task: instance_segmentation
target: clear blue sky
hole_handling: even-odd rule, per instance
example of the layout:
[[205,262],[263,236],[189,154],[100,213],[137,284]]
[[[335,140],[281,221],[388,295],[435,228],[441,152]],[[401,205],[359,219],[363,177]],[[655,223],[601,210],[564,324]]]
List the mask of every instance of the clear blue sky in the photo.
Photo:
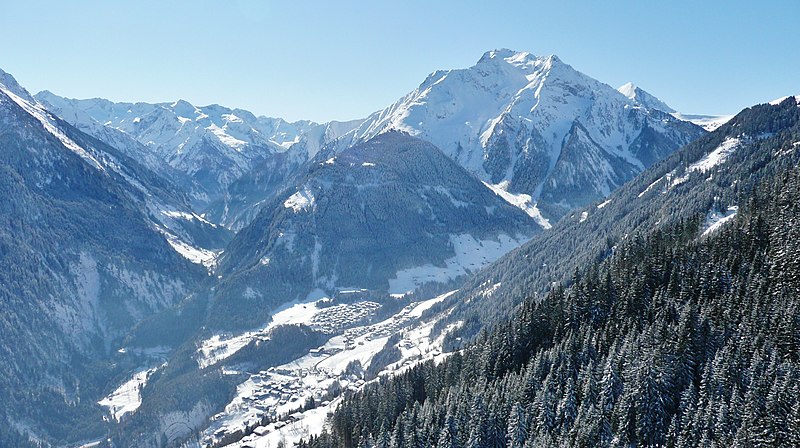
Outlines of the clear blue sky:
[[273,1],[261,0],[201,1],[197,0],[73,1],[0,0],[0,66],[33,92],[46,89],[67,97],[103,97],[119,101],[172,101],[181,97],[197,105],[216,103],[283,118],[323,120],[359,118],[388,105],[417,86],[433,70],[471,66],[486,50],[505,47],[541,55],[555,54],[578,70],[616,87],[630,80],[684,113],[733,113],[752,104],[800,92],[800,0],[718,1],[479,1],[405,0]]

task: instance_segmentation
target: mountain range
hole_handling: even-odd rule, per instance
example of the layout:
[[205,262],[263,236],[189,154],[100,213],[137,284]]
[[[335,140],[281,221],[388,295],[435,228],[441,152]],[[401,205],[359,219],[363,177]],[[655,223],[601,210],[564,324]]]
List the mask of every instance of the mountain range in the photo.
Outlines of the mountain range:
[[[793,119],[774,111],[792,102],[744,111],[725,125],[721,117],[681,115],[661,100],[630,83],[617,90],[578,71],[554,56],[541,57],[509,50],[493,50],[469,68],[436,71],[399,101],[362,119],[345,122],[287,122],[217,105],[197,107],[185,101],[156,104],[67,99],[45,91],[32,96],[7,73],[0,71],[0,189],[7,198],[0,207],[3,314],[0,358],[10,361],[1,372],[0,419],[9,423],[0,433],[0,442],[25,440],[64,445],[110,437],[120,445],[151,446],[182,443],[196,435],[217,446],[252,435],[256,421],[275,424],[304,403],[339,402],[340,391],[382,373],[392,376],[414,363],[464,346],[481,330],[509,317],[524,297],[543,297],[555,284],[568,286],[575,271],[590,261],[607,258],[631,235],[674,225],[681,216],[697,220],[709,234],[731,220],[743,192],[758,179],[745,179],[744,171],[770,177],[778,169],[754,155],[758,148],[782,146]],[[317,376],[290,390],[285,384],[273,403],[256,384],[276,384],[280,375]]]

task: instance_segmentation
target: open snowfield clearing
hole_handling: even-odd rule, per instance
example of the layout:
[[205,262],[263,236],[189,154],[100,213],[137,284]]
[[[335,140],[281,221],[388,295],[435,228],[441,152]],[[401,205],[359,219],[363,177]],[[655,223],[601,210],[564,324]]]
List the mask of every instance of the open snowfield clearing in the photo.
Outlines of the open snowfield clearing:
[[208,267],[212,266],[217,255],[215,252],[201,248],[194,247],[171,235],[166,236],[167,241],[174,250],[192,263],[199,264]]
[[728,156],[734,152],[739,146],[741,142],[738,138],[727,138],[722,144],[698,161],[688,167],[687,172],[698,171],[705,172],[717,165],[724,163]]
[[141,396],[140,391],[145,386],[150,375],[156,371],[156,367],[135,373],[132,378],[121,385],[113,392],[98,403],[108,409],[110,413],[116,421],[120,421],[126,414],[135,412],[141,404]]
[[285,325],[301,323],[308,323],[314,315],[319,310],[314,303],[315,301],[292,302],[281,307],[273,314],[271,322],[260,330],[244,333],[240,335],[226,338],[222,335],[216,335],[204,341],[198,350],[197,361],[201,369],[219,362],[231,356],[244,347],[251,341],[257,339],[265,339],[270,330],[280,325]]
[[529,238],[518,236],[514,238],[504,234],[499,235],[497,239],[479,240],[468,234],[451,235],[450,240],[455,251],[455,256],[445,260],[445,267],[428,264],[398,271],[393,279],[389,279],[389,293],[394,294],[403,294],[414,290],[419,286],[429,282],[445,283],[449,280],[474,272],[495,261],[507,253],[525,243]]

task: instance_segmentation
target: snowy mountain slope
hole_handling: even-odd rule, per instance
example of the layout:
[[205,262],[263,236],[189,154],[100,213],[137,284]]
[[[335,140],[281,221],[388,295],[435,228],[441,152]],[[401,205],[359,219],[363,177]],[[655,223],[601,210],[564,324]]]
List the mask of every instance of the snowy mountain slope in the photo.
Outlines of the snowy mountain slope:
[[[42,123],[47,130],[84,159],[118,183],[136,203],[140,203],[153,225],[178,252],[185,256],[188,250],[201,252],[221,249],[230,237],[229,232],[196,215],[192,210],[187,197],[166,176],[172,173],[163,169],[158,173],[149,170],[146,163],[141,162],[142,158],[147,162],[146,150],[133,154],[109,145],[108,141],[120,143],[120,147],[130,149],[138,145],[122,133],[109,128],[100,128],[103,138],[96,139],[79,132],[46,109],[13,80],[12,76],[2,72],[8,86],[0,85],[11,99]],[[21,96],[14,93],[21,92]]]
[[618,91],[631,100],[636,104],[646,108],[659,110],[670,114],[678,112],[653,95],[645,91],[631,82],[628,82],[618,88]]
[[[385,308],[383,318],[394,333],[416,328],[419,315],[402,316],[394,307],[410,299],[396,297],[420,286],[433,292],[480,269],[540,231],[536,220],[493,191],[430,144],[401,133],[384,133],[369,141],[334,154],[328,151],[318,154],[292,188],[267,201],[253,221],[239,232],[219,260],[215,287],[186,299],[176,311],[169,311],[139,326],[124,347],[132,352],[154,345],[179,346],[170,357],[170,365],[149,381],[141,395],[141,405],[123,425],[123,445],[137,439],[136,434],[154,434],[180,420],[180,429],[168,429],[168,439],[184,437],[231,401],[225,395],[232,382],[249,372],[266,369],[277,350],[301,357],[325,341],[303,346],[317,334],[298,330],[303,334],[274,348],[275,332],[284,325],[301,323],[336,339],[330,342],[332,351],[343,349],[343,353],[330,360],[339,376],[351,360],[366,361],[382,349],[388,335],[361,337],[365,350],[350,349],[341,332],[376,313],[376,303]],[[442,343],[429,340],[432,324],[420,329],[421,347],[432,352]],[[129,376],[106,390],[110,395],[131,380]],[[337,298],[333,306],[316,303],[323,296]],[[404,351],[408,357],[421,353],[408,347]],[[169,398],[179,396],[179,407]],[[296,358],[283,358],[276,366]]]
[[278,153],[258,163],[251,170],[229,185],[226,195],[211,203],[205,210],[208,219],[234,231],[239,231],[255,217],[263,205],[285,189],[293,187],[295,178],[303,173],[302,165],[307,160],[293,156],[292,153],[305,154],[312,159],[327,144],[355,128],[362,120],[346,122],[330,122],[309,127],[298,138],[291,148],[291,152]]
[[[488,189],[483,184],[428,143],[398,132],[384,134],[331,156],[320,154],[295,189],[287,191],[266,205],[252,223],[239,232],[220,259],[219,273],[224,279],[217,291],[221,296],[237,298],[236,309],[264,309],[266,304],[302,298],[317,287],[327,291],[350,288],[399,293],[404,293],[426,283],[444,283],[474,271],[526,240],[540,229],[533,219]],[[221,300],[219,317],[239,312],[227,309],[234,304]]]
[[708,115],[686,114],[678,112],[656,97],[630,82],[623,85],[617,90],[636,104],[647,109],[653,109],[668,113],[677,119],[693,123],[701,127],[710,132],[714,130],[731,119],[734,115]]
[[[112,347],[142,320],[173,305],[186,295],[190,287],[208,277],[205,269],[189,262],[170,246],[148,204],[180,207],[181,197],[171,192],[171,185],[134,161],[105,144],[81,132],[46,111],[6,73],[2,72],[0,86],[0,193],[4,199],[0,203],[0,316],[0,360],[0,436],[9,426],[29,428],[33,437],[45,442],[53,440],[65,443],[103,432],[101,411],[94,403],[107,381],[127,367],[109,361],[114,354]],[[193,230],[202,233],[202,227],[183,227],[187,235]]]
[[[240,227],[255,214],[252,205],[268,198],[272,190],[253,183],[268,170],[283,169],[269,174],[272,179],[285,179],[325,144],[354,128],[360,121],[317,124],[309,121],[287,122],[279,118],[258,117],[247,111],[215,105],[196,107],[182,100],[172,103],[116,103],[101,99],[67,99],[43,90],[35,96],[50,110],[78,128],[116,147],[154,171],[172,179],[191,195],[194,208],[199,212],[208,212],[208,218],[214,222],[225,222],[230,227]],[[230,186],[250,172],[249,178],[236,187]]]
[[[401,208],[399,189],[377,190],[371,181],[374,169],[384,179],[407,179],[410,185],[445,187],[438,211],[448,202],[456,208],[470,202],[452,185],[421,182],[419,176],[446,174],[447,158],[439,155],[444,162],[431,163],[416,150],[409,157],[392,138],[420,142],[398,133],[385,133],[368,142],[337,153],[320,153],[307,177],[294,190],[283,193],[239,235],[223,258],[218,272],[223,276],[209,310],[212,315],[237,316],[237,322],[209,322],[200,340],[187,345],[191,357],[186,361],[197,373],[195,379],[219,377],[234,383],[234,392],[217,409],[203,435],[204,441],[233,446],[263,446],[317,432],[323,427],[326,413],[337,404],[331,384],[353,390],[360,388],[364,380],[354,362],[383,373],[401,372],[418,359],[436,358],[459,343],[457,337],[472,335],[478,328],[506,319],[522,294],[552,286],[552,282],[568,279],[577,263],[601,258],[614,249],[614,243],[650,229],[688,219],[687,232],[699,239],[725,225],[718,212],[734,207],[737,192],[748,191],[748,184],[778,164],[796,164],[800,145],[800,108],[788,103],[770,109],[760,106],[742,113],[737,119],[656,164],[602,202],[576,212],[470,278],[458,292],[434,299],[421,295],[411,299],[410,309],[430,303],[413,314],[401,310],[365,324],[353,322],[374,310],[371,299],[343,299],[350,295],[374,297],[389,291],[365,291],[357,284],[345,291],[306,291],[315,285],[327,289],[328,272],[336,272],[339,279],[349,274],[337,270],[343,266],[362,273],[359,278],[369,278],[376,273],[347,247],[363,248],[375,231],[384,240],[381,225],[368,225],[369,231],[353,232],[346,230],[361,222],[361,199],[374,198],[401,227],[414,222]],[[276,338],[272,330],[303,321],[316,330],[335,328],[327,340],[305,348],[289,360],[258,366]],[[343,243],[328,237],[331,226],[344,234],[363,236]],[[437,244],[426,232],[414,232],[423,245]],[[289,283],[310,285],[305,288],[277,290],[268,288]],[[259,311],[268,309],[274,320],[256,323]],[[198,432],[200,425],[187,417],[185,427]],[[333,263],[326,259],[325,251],[343,255]],[[298,299],[279,306],[271,297]],[[347,183],[351,184],[336,195],[328,189]],[[300,410],[310,396],[314,399],[312,408]],[[400,259],[404,253],[394,248],[387,252]],[[144,409],[161,405],[143,401]],[[432,268],[448,268],[446,261]],[[332,307],[327,297],[338,297]],[[458,179],[450,173],[441,179]]]
[[[390,130],[400,130],[433,143],[451,158],[489,184],[504,184],[508,192],[529,194],[546,218],[558,219],[570,209],[601,198],[646,167],[702,134],[702,129],[660,111],[640,107],[616,90],[577,71],[554,56],[540,57],[508,50],[489,51],[471,68],[433,72],[418,88],[387,108],[371,115],[355,130],[338,141],[338,147],[345,147]],[[581,196],[574,196],[573,191],[582,191]]]
[[[652,230],[682,224],[697,239],[725,225],[741,206],[740,199],[752,193],[753,186],[761,179],[768,178],[787,166],[795,166],[800,160],[800,101],[791,97],[778,103],[758,105],[744,110],[718,129],[691,143],[645,171],[610,195],[606,201],[571,213],[549,231],[536,236],[517,251],[502,258],[470,279],[453,298],[453,319],[466,320],[476,318],[486,323],[505,318],[520,298],[517,293],[523,284],[529,294],[546,292],[556,283],[569,283],[575,266],[608,256],[621,241],[649,234]],[[492,290],[491,300],[480,300],[491,285],[500,285]]]

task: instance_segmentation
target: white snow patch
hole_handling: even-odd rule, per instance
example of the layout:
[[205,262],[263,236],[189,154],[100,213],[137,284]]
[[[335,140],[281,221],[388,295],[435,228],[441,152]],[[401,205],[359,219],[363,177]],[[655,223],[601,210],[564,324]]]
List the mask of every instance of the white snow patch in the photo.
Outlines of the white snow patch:
[[[780,98],[779,98],[769,102],[770,105],[777,105],[781,103],[791,96],[785,96]],[[794,96],[795,101],[800,105],[800,96]]]
[[247,142],[238,139],[228,134],[225,129],[221,128],[215,124],[212,124],[205,129],[210,131],[225,145],[234,149],[238,151],[242,148],[247,145]]
[[611,200],[612,199],[609,199],[597,205],[597,209],[601,209],[610,204]]
[[712,211],[706,218],[703,228],[702,236],[707,236],[718,230],[724,225],[735,217],[738,211],[738,206],[731,206],[723,213],[716,211]]
[[290,196],[284,203],[284,207],[293,209],[296,212],[307,210],[313,206],[315,202],[315,197],[308,187],[304,187],[303,189]]
[[583,211],[581,214],[579,221],[581,223],[585,222],[586,221],[588,217],[588,213],[587,211]]
[[389,294],[396,294],[406,293],[412,291],[424,283],[433,282],[444,283],[454,278],[474,272],[495,261],[505,254],[526,242],[530,238],[513,238],[504,234],[499,235],[496,240],[478,240],[468,234],[450,235],[450,242],[453,246],[456,253],[454,257],[445,260],[445,266],[441,267],[427,264],[398,271],[393,279],[389,279]]
[[498,184],[490,184],[483,181],[484,185],[490,189],[504,200],[510,204],[521,209],[531,217],[544,229],[550,229],[552,226],[548,219],[544,218],[534,202],[532,201],[532,197],[527,194],[515,194],[507,192],[508,181],[504,181]]
[[175,219],[180,219],[188,221],[192,221],[197,220],[201,222],[210,226],[216,227],[216,224],[212,223],[204,218],[204,217],[195,213],[190,213],[174,210],[162,210],[161,213],[165,216]]
[[136,411],[141,404],[141,389],[145,386],[150,375],[156,371],[156,367],[135,373],[132,378],[121,385],[109,395],[98,402],[102,406],[107,408],[114,419],[119,422],[125,415]]
[[166,239],[172,248],[182,256],[191,262],[196,264],[200,264],[207,267],[212,267],[218,254],[218,253],[205,249],[192,246],[176,237],[167,234]]
[[229,122],[239,123],[243,123],[242,119],[233,114],[222,114],[221,117],[225,120]]
[[498,282],[491,285],[481,291],[480,293],[482,296],[487,298],[492,296],[500,287],[502,284],[502,282]]
[[639,199],[652,189],[660,182],[664,179],[664,175],[653,182],[644,190],[638,194]]
[[376,166],[375,163],[369,162],[363,162],[361,166],[364,167],[372,167]]
[[266,339],[270,330],[275,326],[309,322],[318,309],[312,301],[299,302],[295,301],[280,307],[272,316],[272,320],[266,326],[259,330],[244,333],[238,336],[228,337],[221,335],[216,335],[202,342],[197,353],[197,362],[201,369],[217,363],[231,356],[244,347],[251,341],[257,339]]
[[729,138],[724,139],[723,143],[701,159],[688,167],[687,172],[697,171],[704,172],[708,171],[715,166],[721,164],[739,147],[741,140],[737,138]]

